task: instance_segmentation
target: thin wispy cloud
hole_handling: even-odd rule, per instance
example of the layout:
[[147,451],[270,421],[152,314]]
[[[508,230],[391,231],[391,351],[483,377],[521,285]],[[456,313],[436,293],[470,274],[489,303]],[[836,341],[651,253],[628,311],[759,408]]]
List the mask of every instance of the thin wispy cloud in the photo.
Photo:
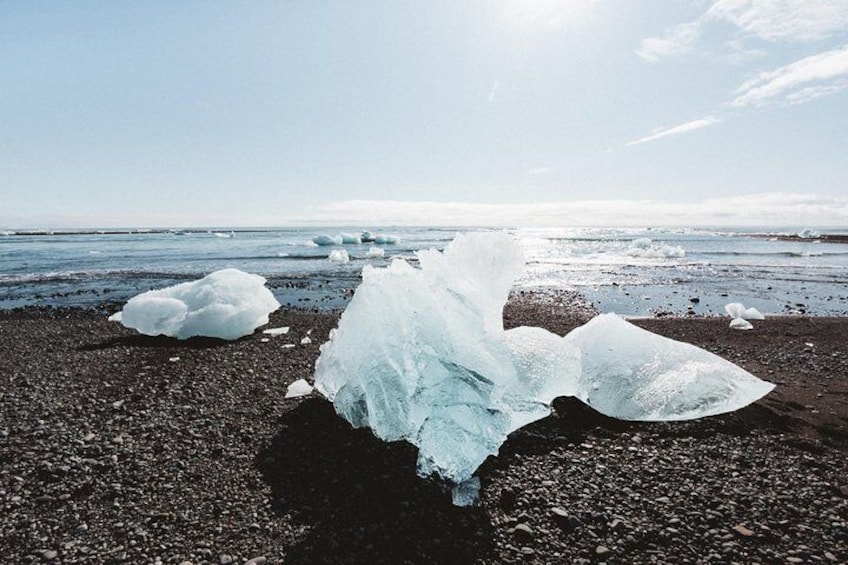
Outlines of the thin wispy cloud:
[[742,84],[736,93],[736,97],[729,103],[733,107],[762,106],[776,100],[784,100],[795,104],[808,101],[821,96],[838,92],[845,89],[845,79],[848,75],[848,45],[840,48],[810,56],[771,71],[763,72]]
[[554,168],[545,166],[546,167],[540,167],[528,170],[527,174],[532,176],[543,175],[548,174],[554,171]]
[[665,58],[689,53],[701,35],[700,25],[697,21],[677,26],[661,37],[643,39],[635,53],[647,61],[656,62]]
[[489,103],[493,103],[496,99],[498,90],[500,84],[498,79],[494,80],[487,97]]
[[711,116],[694,120],[668,128],[660,128],[648,135],[627,143],[626,146],[633,146],[693,131],[714,125],[723,121],[719,118]]
[[765,41],[811,42],[828,38],[848,30],[848,3],[844,0],[716,0],[701,16],[693,21],[677,25],[660,36],[644,39],[636,51],[637,55],[651,62],[692,52],[705,27],[716,24],[728,24],[736,28],[739,37],[726,45],[730,51],[725,57],[731,60],[758,55],[758,50],[745,50],[739,40],[750,36]]

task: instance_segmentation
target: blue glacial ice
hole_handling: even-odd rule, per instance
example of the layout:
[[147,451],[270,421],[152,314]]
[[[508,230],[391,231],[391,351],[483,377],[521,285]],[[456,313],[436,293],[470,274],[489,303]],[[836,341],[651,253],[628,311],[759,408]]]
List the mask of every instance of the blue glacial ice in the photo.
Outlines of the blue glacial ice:
[[263,277],[233,269],[223,269],[196,281],[188,282],[161,289],[148,291],[131,298],[121,312],[109,318],[146,335],[162,335],[184,339],[196,336],[212,337],[231,340],[251,334],[258,327],[268,323],[268,315],[281,305],[267,288]]
[[435,475],[454,483],[454,503],[468,504],[477,483],[472,474],[489,455],[495,455],[510,432],[548,415],[553,398],[573,395],[609,416],[631,420],[684,420],[736,410],[763,396],[773,387],[723,359],[695,347],[652,334],[613,315],[600,316],[562,338],[542,328],[524,327],[504,331],[501,313],[513,283],[521,274],[525,264],[519,243],[506,233],[461,234],[441,253],[434,250],[418,251],[419,269],[398,258],[385,268],[363,267],[362,280],[330,340],[322,346],[315,373],[315,388],[333,402],[336,412],[356,427],[368,427],[384,441],[405,440],[418,447],[418,474]]

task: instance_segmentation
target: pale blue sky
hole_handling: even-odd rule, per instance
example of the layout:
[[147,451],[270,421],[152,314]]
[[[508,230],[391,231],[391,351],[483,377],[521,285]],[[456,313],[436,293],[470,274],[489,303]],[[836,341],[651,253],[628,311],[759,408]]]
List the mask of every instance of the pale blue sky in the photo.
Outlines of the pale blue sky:
[[0,2],[0,227],[67,226],[278,225],[296,223],[526,223],[562,224],[659,223],[696,224],[735,223],[848,225],[848,0],[675,0],[456,1],[286,2]]

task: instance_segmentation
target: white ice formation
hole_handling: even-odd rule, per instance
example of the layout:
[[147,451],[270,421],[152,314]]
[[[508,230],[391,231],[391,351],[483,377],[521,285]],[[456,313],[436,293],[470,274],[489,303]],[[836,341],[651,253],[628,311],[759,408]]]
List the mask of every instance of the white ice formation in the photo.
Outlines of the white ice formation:
[[648,238],[639,238],[632,241],[626,253],[632,257],[655,259],[658,258],[681,258],[685,256],[685,250],[680,246],[658,245],[653,244],[652,240]]
[[747,320],[765,320],[764,315],[755,308],[751,307],[746,309],[742,303],[734,302],[725,305],[725,310],[732,319],[729,328],[741,330],[748,330],[753,329],[753,325]]
[[728,326],[732,329],[741,330],[752,330],[754,326],[748,321],[742,318],[733,318]]
[[298,379],[288,386],[285,398],[295,398],[310,395],[314,388],[304,379]]
[[366,254],[366,258],[381,258],[385,256],[385,250],[381,248],[375,247],[371,247]]
[[347,251],[343,249],[335,249],[331,251],[328,257],[329,261],[333,262],[342,263],[346,263],[350,261],[349,255]]
[[812,239],[820,237],[820,233],[817,231],[810,228],[805,228],[797,233],[799,238],[808,239]]
[[145,292],[130,299],[121,312],[109,318],[118,320],[125,326],[151,336],[162,335],[184,339],[195,336],[212,337],[231,340],[251,334],[258,327],[268,323],[268,315],[281,306],[266,286],[264,277],[234,269],[224,269],[213,273],[199,280],[180,284],[162,289]]
[[272,328],[264,329],[262,333],[273,336],[284,335],[288,333],[291,327],[284,327]]
[[330,341],[322,345],[315,373],[315,388],[333,402],[337,412],[356,427],[370,427],[376,436],[386,441],[405,440],[419,447],[418,474],[434,474],[455,483],[454,502],[462,505],[474,500],[474,472],[487,456],[496,454],[510,432],[548,415],[553,398],[574,395],[608,416],[633,420],[684,420],[736,410],[763,396],[773,387],[723,359],[698,348],[649,333],[613,315],[604,315],[563,337],[534,326],[503,330],[502,311],[511,287],[525,266],[519,243],[504,232],[459,235],[442,253],[434,250],[418,251],[419,269],[398,258],[385,268],[364,267],[360,284]]

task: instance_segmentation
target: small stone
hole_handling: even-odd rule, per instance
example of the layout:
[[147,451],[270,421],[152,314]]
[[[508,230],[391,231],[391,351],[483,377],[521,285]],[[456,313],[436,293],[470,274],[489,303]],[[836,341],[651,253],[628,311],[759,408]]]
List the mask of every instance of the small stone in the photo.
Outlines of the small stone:
[[568,527],[571,529],[576,529],[582,526],[582,522],[578,517],[574,516],[569,516],[568,521]]
[[560,507],[551,507],[550,511],[554,520],[556,521],[563,520],[567,520],[569,516],[566,510]]
[[245,565],[265,565],[267,560],[268,559],[264,556],[261,556],[250,559]]
[[596,555],[600,556],[604,556],[608,554],[610,551],[607,547],[603,545],[600,545],[596,547],[595,551]]
[[219,563],[222,565],[229,565],[233,563],[233,557],[229,555],[225,554],[222,554],[219,558]]
[[751,537],[755,535],[753,531],[741,524],[733,526],[732,528],[735,532],[744,537]]
[[514,531],[515,535],[519,537],[532,538],[533,534],[533,529],[525,523],[520,523],[515,526]]
[[45,560],[50,561],[56,559],[58,556],[58,552],[54,550],[47,550],[42,553],[42,558]]
[[847,497],[848,497],[848,484],[844,485],[840,485],[839,490],[842,496]]
[[786,558],[787,563],[803,563],[804,559],[792,556]]
[[832,553],[828,551],[825,551],[824,553],[824,557],[829,560],[834,562],[837,561],[837,560],[836,556]]

